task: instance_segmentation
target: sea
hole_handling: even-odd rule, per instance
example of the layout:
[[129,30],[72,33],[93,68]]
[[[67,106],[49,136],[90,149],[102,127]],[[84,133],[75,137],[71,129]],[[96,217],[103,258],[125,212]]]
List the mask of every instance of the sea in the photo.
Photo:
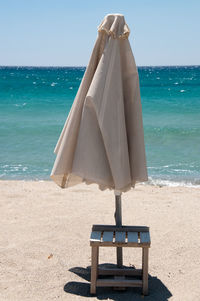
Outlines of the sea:
[[[54,149],[80,84],[85,71],[85,67],[0,67],[0,180],[49,180],[51,171],[55,158]],[[149,179],[148,183],[152,185],[169,186],[187,186],[200,187],[200,66],[163,66],[161,67],[138,67],[141,95],[147,164]]]

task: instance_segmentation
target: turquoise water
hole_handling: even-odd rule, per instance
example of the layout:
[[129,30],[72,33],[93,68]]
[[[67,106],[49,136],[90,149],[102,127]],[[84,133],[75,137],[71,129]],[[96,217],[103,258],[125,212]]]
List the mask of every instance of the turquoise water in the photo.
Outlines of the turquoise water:
[[[24,67],[0,67],[0,179],[48,179],[55,157],[53,151],[81,81],[85,68],[81,67],[46,68]],[[174,185],[200,185],[200,78],[200,66],[192,66],[188,67],[143,67],[139,68],[146,150],[149,177],[151,183]]]

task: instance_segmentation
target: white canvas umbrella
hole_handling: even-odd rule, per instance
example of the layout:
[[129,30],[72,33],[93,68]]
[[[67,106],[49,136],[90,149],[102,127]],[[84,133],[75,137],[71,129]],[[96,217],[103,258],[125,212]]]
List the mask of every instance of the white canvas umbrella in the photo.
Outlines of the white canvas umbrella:
[[101,190],[107,189],[111,189],[115,191],[116,199],[116,213],[115,215],[117,224],[121,225],[121,193],[125,192],[134,187],[136,182],[142,182],[147,180],[147,176],[141,106],[138,72],[129,42],[128,38],[130,31],[126,23],[123,15],[118,14],[106,15],[98,29],[98,36],[87,68],[73,104],[55,149],[56,158],[51,175],[51,177],[60,187],[65,188],[84,182],[88,184],[94,183],[98,184]]

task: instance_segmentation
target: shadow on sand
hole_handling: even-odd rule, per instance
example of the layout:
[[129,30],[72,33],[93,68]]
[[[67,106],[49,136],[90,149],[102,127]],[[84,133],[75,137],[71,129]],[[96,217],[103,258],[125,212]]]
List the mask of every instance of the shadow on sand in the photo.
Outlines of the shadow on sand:
[[[104,287],[98,287],[97,289],[96,298],[100,300],[111,300],[122,301],[131,300],[137,301],[141,300],[150,301],[167,301],[172,295],[171,293],[163,283],[157,277],[153,277],[149,274],[149,295],[144,297],[141,292],[141,288],[127,288],[126,290],[122,291],[113,290],[112,288]],[[83,282],[77,282],[75,281],[66,283],[63,290],[67,293],[76,295],[84,297],[93,297],[95,296],[90,294],[90,266],[86,268],[81,267],[73,267],[69,271],[74,273],[83,279],[89,282],[89,283]],[[107,264],[102,264],[101,267],[115,267],[115,265]]]

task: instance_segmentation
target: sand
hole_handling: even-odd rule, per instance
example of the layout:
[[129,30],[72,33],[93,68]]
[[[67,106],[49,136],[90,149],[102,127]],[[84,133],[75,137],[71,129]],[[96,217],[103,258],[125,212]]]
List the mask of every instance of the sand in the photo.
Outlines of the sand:
[[[88,185],[82,184],[68,189],[62,190],[52,182],[16,181],[0,181],[0,300],[22,301],[27,300],[104,300],[159,300],[200,301],[200,188],[172,187],[159,187],[143,185],[137,185],[135,189],[123,194],[123,224],[150,226],[152,244],[150,251],[149,274],[149,296],[143,298],[140,288],[131,288],[124,291],[114,291],[110,288],[97,288],[97,296],[90,296],[89,289],[90,267],[90,252],[89,239],[91,226],[95,223],[106,224],[114,224],[114,194],[109,191],[100,192],[96,185]],[[124,252],[124,263],[128,266],[133,265],[141,267],[141,249],[126,248]],[[100,257],[100,263],[115,263],[115,250],[111,248],[101,248]]]

